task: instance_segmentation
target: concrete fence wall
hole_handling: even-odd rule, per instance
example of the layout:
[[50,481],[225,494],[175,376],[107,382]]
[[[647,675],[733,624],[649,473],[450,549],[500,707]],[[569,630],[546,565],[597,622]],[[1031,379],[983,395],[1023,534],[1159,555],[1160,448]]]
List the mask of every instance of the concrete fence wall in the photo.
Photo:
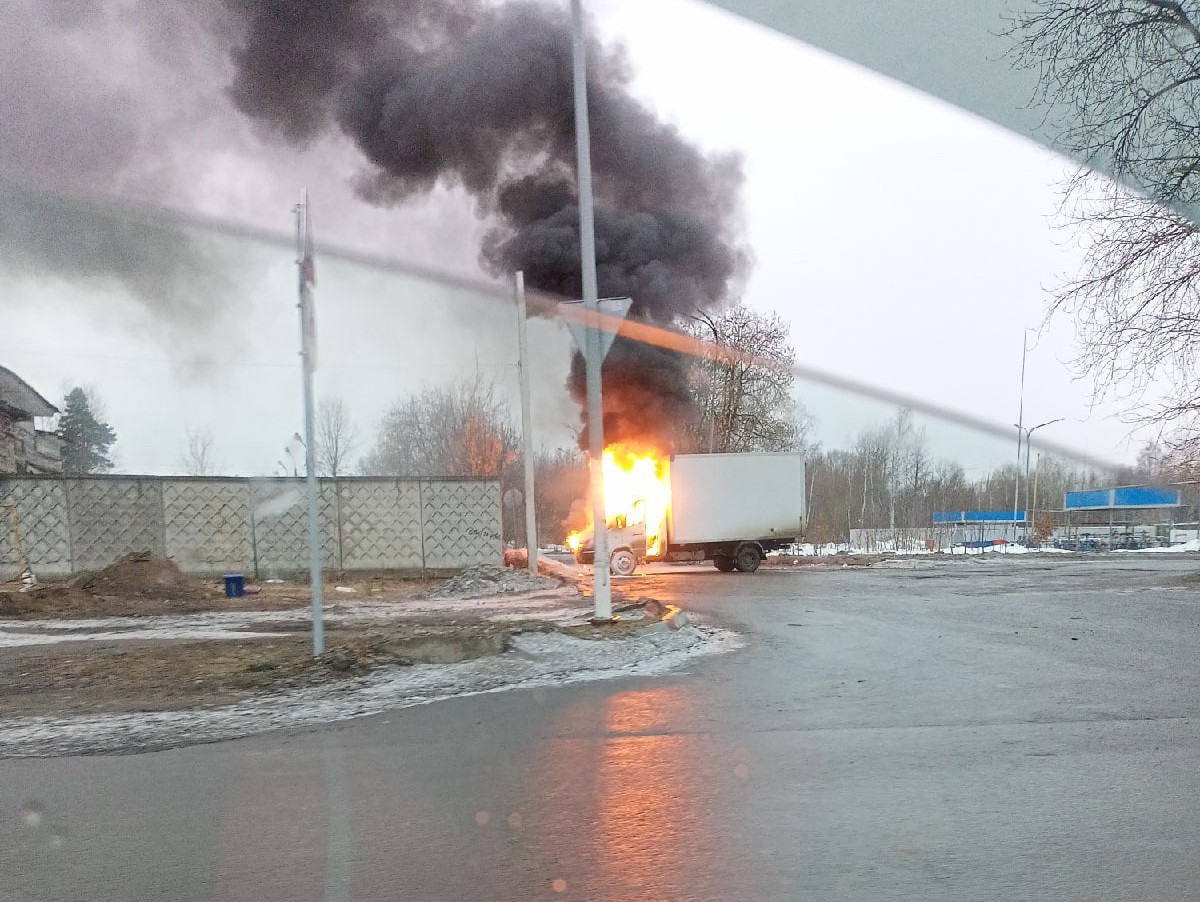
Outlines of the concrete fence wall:
[[[60,576],[103,567],[129,551],[147,550],[175,561],[185,572],[203,575],[238,571],[264,578],[308,569],[306,505],[304,480],[207,477],[11,477],[0,479],[0,579],[16,575],[17,555],[10,533],[9,508],[15,505],[19,537],[26,557],[38,576]],[[478,564],[499,564],[502,560],[500,488],[498,482],[487,480],[419,480],[364,478],[320,479],[320,510],[324,566],[330,570],[451,571]]]

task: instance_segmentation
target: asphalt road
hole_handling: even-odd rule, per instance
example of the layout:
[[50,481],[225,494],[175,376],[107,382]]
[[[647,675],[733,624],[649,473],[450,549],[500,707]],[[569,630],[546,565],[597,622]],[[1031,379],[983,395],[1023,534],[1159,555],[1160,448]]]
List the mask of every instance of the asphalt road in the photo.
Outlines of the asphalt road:
[[629,680],[473,697],[402,710],[329,728],[144,755],[0,762],[0,900],[464,900],[468,899],[709,900],[1200,900],[1200,560],[1133,555],[1107,560],[1018,559],[924,563],[888,569],[722,574],[704,570],[635,576],[628,588],[684,605],[747,634],[748,647],[659,680]]

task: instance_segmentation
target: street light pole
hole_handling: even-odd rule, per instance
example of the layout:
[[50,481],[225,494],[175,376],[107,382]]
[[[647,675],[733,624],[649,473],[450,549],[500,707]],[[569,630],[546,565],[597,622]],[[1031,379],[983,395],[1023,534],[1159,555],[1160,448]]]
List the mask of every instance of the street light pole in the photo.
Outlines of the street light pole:
[[1015,539],[1017,518],[1020,501],[1020,486],[1021,452],[1023,424],[1023,401],[1025,384],[1026,362],[1028,347],[1027,340],[1029,331],[1037,331],[1031,327],[1026,327],[1023,334],[1023,349],[1021,361],[1019,398],[1019,414],[1016,426],[1018,439],[1016,457],[1016,468],[1014,474],[1013,534]]
[[[1063,421],[1064,418],[1055,418],[1055,419],[1038,424],[1025,430],[1025,493],[1027,504],[1030,498],[1030,454],[1032,435],[1035,431],[1043,427]],[[1027,515],[1025,527],[1025,533],[1026,543],[1028,543],[1029,527],[1029,518]]]
[[1036,465],[1034,470],[1033,483],[1033,492],[1031,504],[1032,511],[1031,515],[1036,525],[1036,515],[1038,508],[1038,494],[1042,454],[1039,452]]
[[585,350],[589,444],[589,463],[593,518],[593,546],[594,550],[593,581],[594,620],[607,621],[612,619],[612,609],[603,471],[604,437],[601,380],[603,352],[598,317],[598,284],[596,266],[595,232],[586,74],[586,48],[581,0],[571,0],[574,98],[576,136],[583,302],[591,317]]

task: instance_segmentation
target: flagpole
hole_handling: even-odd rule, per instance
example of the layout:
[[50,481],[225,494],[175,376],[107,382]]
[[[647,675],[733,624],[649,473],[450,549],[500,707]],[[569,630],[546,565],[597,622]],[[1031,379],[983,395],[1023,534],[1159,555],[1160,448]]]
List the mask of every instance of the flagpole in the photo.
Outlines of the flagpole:
[[299,307],[301,332],[301,351],[305,428],[306,485],[307,497],[313,656],[320,656],[325,650],[323,615],[323,590],[320,541],[321,533],[319,518],[319,493],[316,470],[315,411],[313,376],[316,364],[316,344],[313,287],[315,283],[314,255],[308,194],[306,189],[296,210],[299,278]]

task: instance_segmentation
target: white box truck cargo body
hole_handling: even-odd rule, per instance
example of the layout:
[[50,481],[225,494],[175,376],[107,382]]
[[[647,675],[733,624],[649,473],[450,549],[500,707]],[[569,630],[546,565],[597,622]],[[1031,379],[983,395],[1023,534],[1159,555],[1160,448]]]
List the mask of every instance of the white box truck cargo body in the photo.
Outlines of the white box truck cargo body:
[[[794,543],[803,536],[805,525],[805,459],[802,453],[729,453],[673,456],[669,462],[670,500],[664,538],[656,552],[648,555],[646,525],[609,525],[610,568],[620,576],[632,573],[640,560],[710,559],[720,571],[754,572],[769,551]],[[580,563],[593,563],[595,546],[589,537],[575,554]]]
[[755,539],[795,541],[804,531],[805,513],[805,462],[803,453],[725,453],[674,456],[670,462],[671,504],[668,522],[669,545],[676,546]]

